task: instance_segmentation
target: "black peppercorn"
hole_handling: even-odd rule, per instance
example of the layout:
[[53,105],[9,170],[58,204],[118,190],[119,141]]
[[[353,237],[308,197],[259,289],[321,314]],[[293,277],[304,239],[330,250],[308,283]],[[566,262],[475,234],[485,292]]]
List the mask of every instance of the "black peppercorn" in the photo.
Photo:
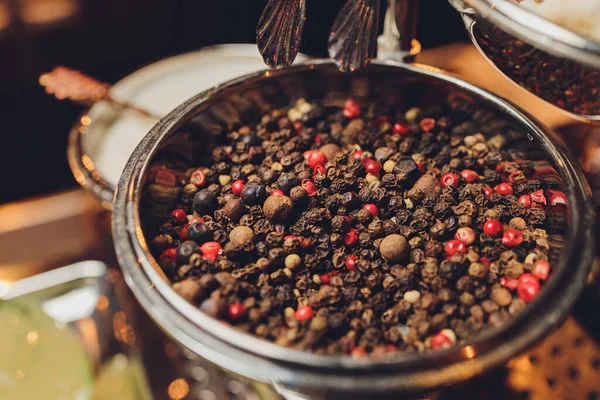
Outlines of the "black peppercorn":
[[213,239],[213,235],[212,231],[208,227],[208,226],[201,222],[194,222],[188,226],[188,235],[191,240],[199,245],[204,243]]
[[248,182],[244,187],[241,193],[241,198],[245,205],[249,206],[253,206],[258,205],[263,203],[267,196],[267,192],[265,186],[259,183],[253,182]]
[[194,195],[193,204],[194,211],[200,215],[210,214],[216,209],[218,205],[218,201],[216,197],[212,192],[207,189],[203,189]]
[[282,173],[276,182],[279,189],[286,193],[289,193],[292,188],[299,185],[300,184],[300,180],[292,173]]
[[195,242],[190,240],[182,243],[177,247],[176,252],[177,261],[182,264],[186,264],[189,262],[190,258],[193,254],[199,254],[200,252],[198,244]]

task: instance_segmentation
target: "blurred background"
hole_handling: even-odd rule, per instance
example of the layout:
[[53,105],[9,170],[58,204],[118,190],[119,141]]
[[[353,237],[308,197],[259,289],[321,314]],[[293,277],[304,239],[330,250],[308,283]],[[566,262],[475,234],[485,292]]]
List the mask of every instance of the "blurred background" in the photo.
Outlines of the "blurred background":
[[[0,128],[3,140],[0,150],[0,174],[3,183],[0,189],[0,204],[77,186],[68,166],[65,155],[68,131],[82,109],[67,102],[59,102],[46,95],[38,83],[38,76],[60,64],[74,68],[108,82],[113,83],[143,66],[163,58],[211,45],[225,43],[250,43],[254,41],[256,24],[266,1],[231,0],[227,1],[183,0],[0,0]],[[425,49],[468,39],[459,16],[446,1],[422,1],[417,36]],[[311,56],[326,57],[326,39],[336,14],[346,0],[307,0],[307,18],[301,51]],[[434,2],[435,12],[430,9]]]

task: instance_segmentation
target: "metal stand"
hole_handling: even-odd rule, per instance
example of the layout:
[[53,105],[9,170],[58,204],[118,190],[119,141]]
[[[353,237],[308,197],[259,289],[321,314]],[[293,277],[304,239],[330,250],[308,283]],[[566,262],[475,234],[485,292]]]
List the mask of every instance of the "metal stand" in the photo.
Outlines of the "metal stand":
[[418,0],[388,0],[388,4],[385,16],[383,34],[378,37],[377,42],[377,53],[378,59],[398,61],[401,62],[413,62],[415,57],[421,51],[421,45],[415,37],[417,20],[418,4]]

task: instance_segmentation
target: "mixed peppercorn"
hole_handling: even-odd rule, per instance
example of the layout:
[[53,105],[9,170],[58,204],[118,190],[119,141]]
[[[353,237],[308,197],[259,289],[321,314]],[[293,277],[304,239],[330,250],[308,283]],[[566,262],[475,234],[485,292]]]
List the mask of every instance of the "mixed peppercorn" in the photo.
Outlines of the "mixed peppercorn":
[[290,109],[276,109],[227,133],[226,144],[211,146],[210,164],[177,172],[176,163],[161,162],[151,167],[145,192],[146,233],[152,250],[176,292],[211,316],[278,344],[322,354],[350,354],[354,356],[443,348],[469,340],[488,327],[498,327],[525,308],[537,296],[559,251],[565,224],[566,199],[557,174],[547,162],[527,160],[502,131],[508,127],[491,112],[480,108],[459,95],[430,110],[397,111],[395,107],[349,99],[340,107],[300,99]]

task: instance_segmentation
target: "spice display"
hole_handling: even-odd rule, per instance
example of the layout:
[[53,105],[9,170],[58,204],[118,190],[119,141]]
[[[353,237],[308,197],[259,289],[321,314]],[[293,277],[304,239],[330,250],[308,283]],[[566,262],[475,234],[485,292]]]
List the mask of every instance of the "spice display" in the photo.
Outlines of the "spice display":
[[535,47],[505,32],[483,18],[479,18],[473,26],[473,36],[477,44],[488,58],[509,78],[533,94],[556,106],[573,113],[586,116],[596,116],[600,114],[600,70],[564,57],[560,57]]
[[450,100],[434,108],[405,110],[353,98],[334,106],[300,99],[289,110],[276,109],[231,130],[222,144],[211,146],[202,164],[175,172],[176,162],[153,165],[144,193],[146,220],[145,233],[156,259],[178,293],[206,313],[240,329],[280,345],[322,354],[346,354],[354,357],[445,348],[470,341],[485,329],[501,326],[535,300],[553,271],[565,227],[567,202],[557,174],[544,160],[530,160],[509,140],[500,135],[501,120],[467,101]]

